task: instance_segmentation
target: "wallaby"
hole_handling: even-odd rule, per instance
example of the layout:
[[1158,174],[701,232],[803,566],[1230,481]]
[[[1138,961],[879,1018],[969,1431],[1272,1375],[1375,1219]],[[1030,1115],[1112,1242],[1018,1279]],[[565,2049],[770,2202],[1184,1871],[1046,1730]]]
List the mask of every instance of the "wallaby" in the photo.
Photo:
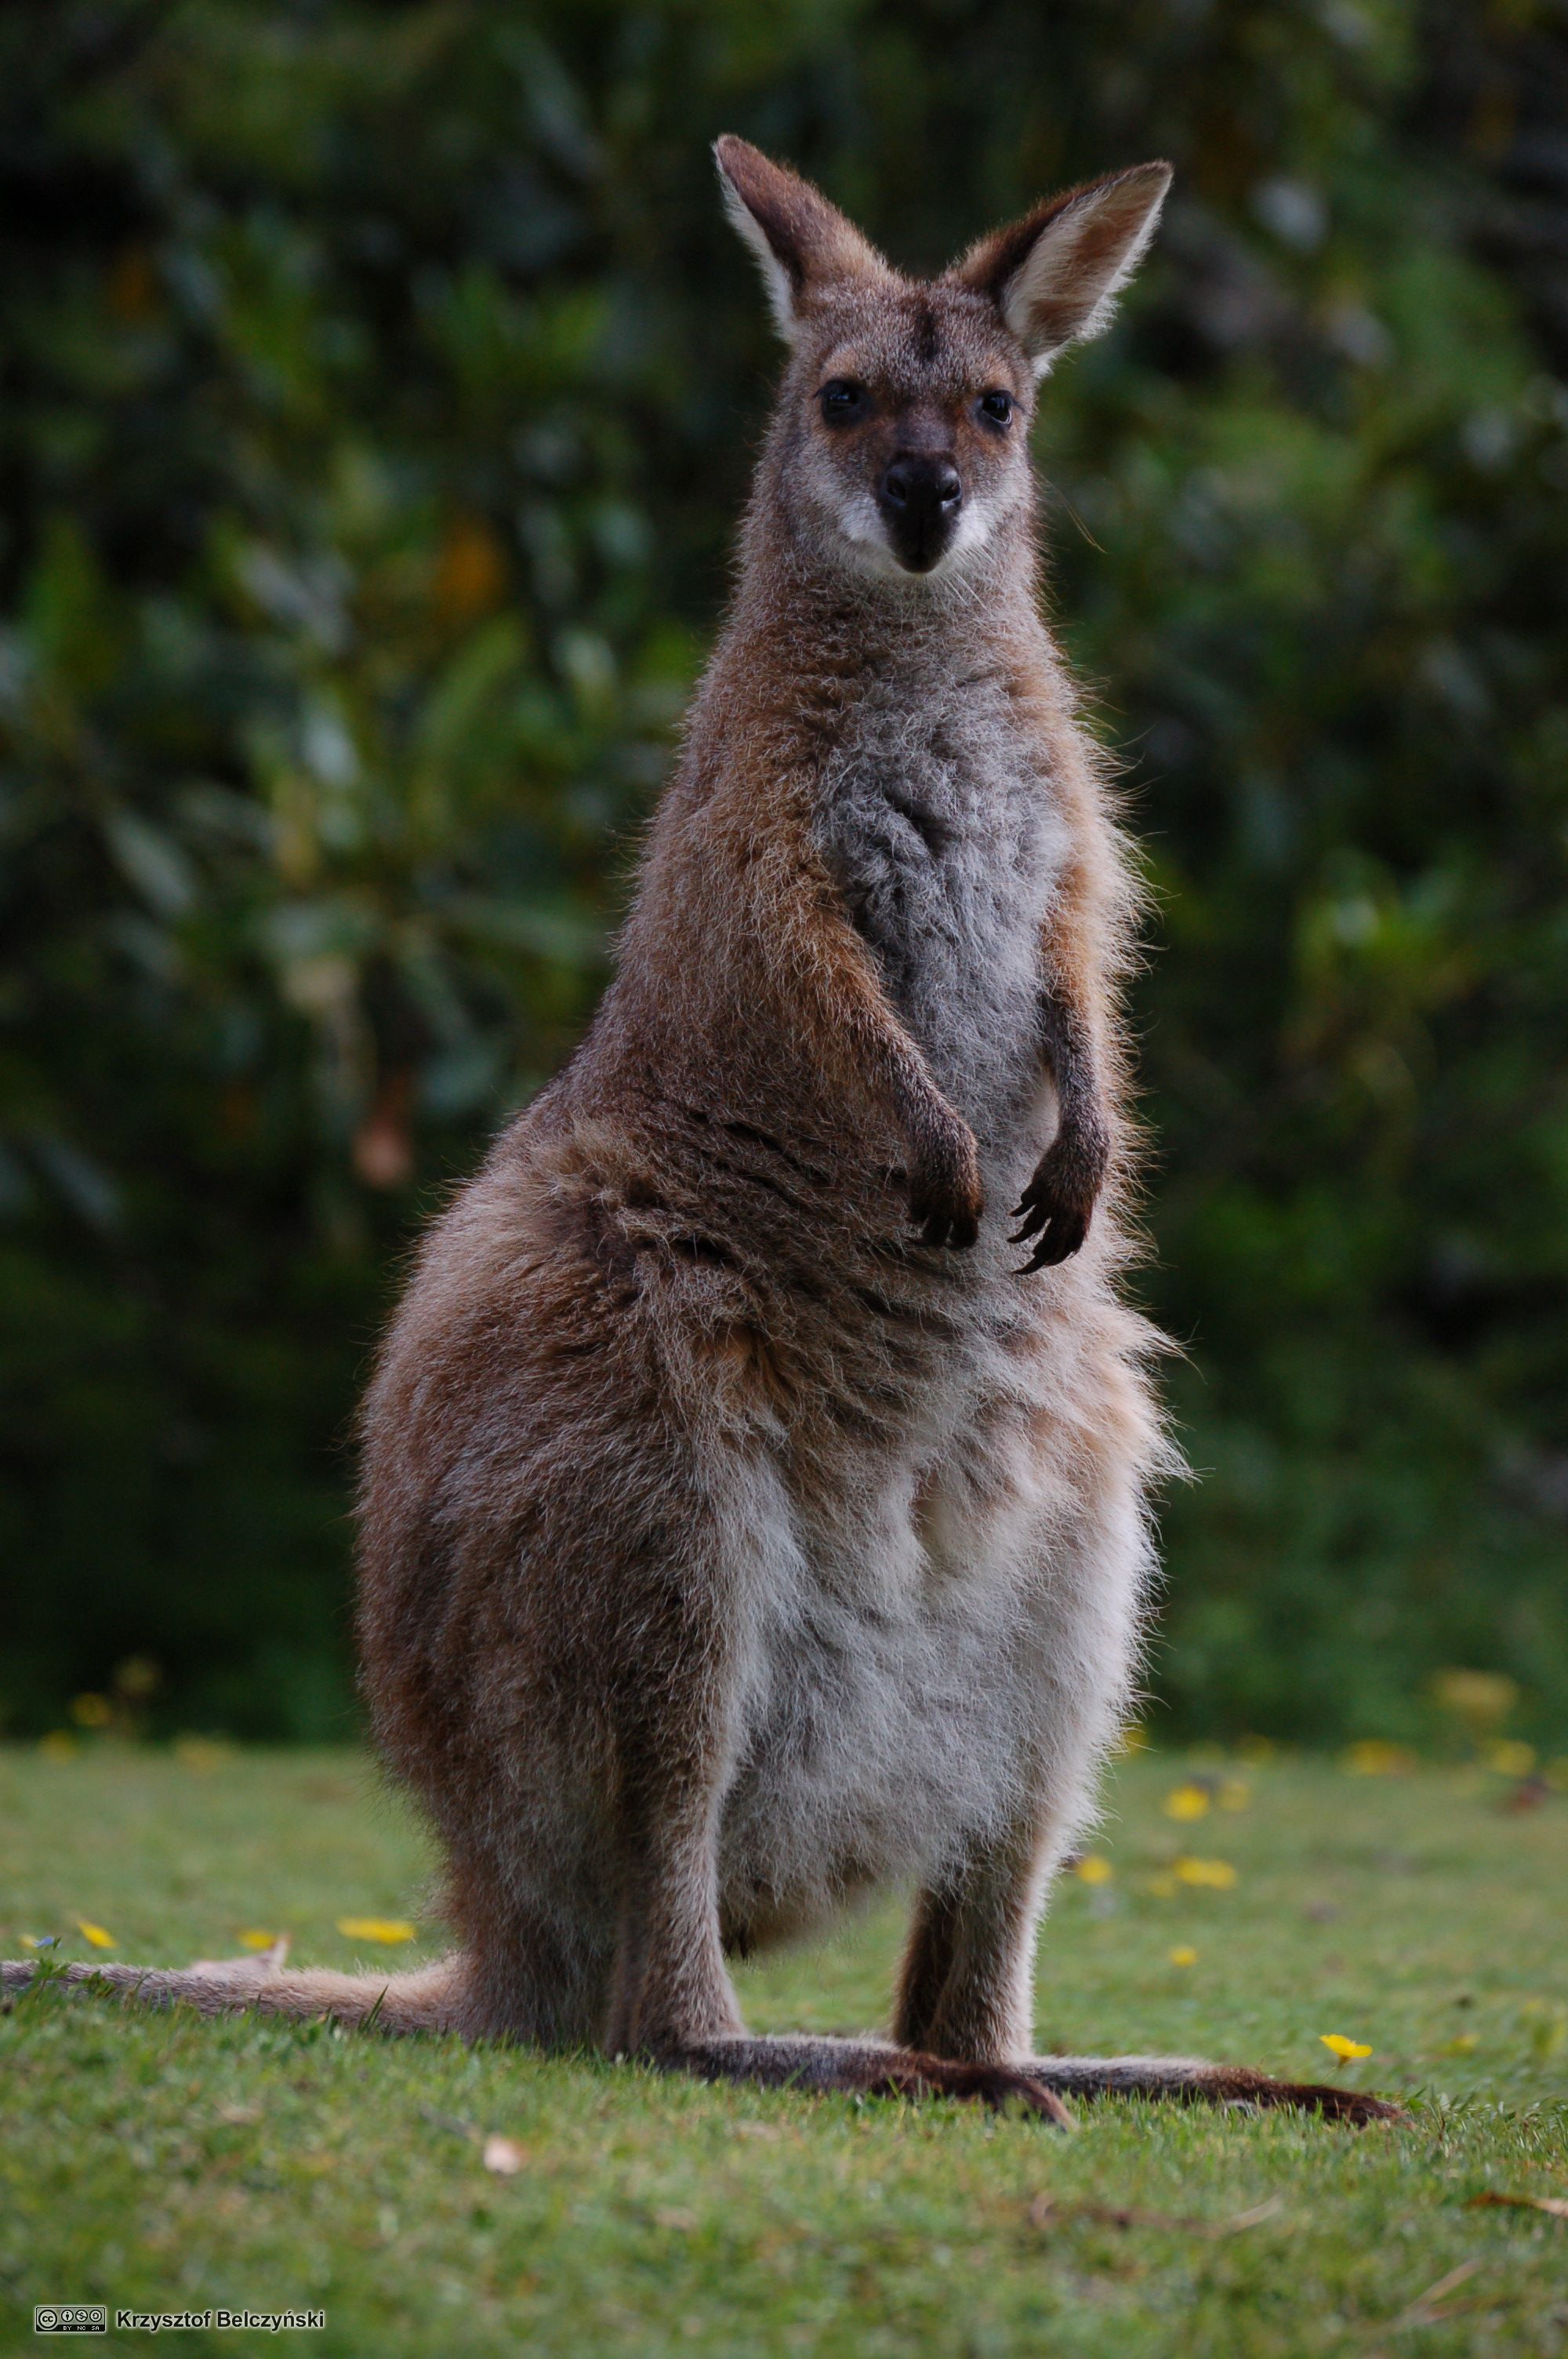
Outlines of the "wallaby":
[[[605,2051],[714,2079],[1009,2101],[1061,2121],[1071,2092],[1294,2104],[1362,2121],[1394,2112],[1375,2099],[1190,2060],[1033,2056],[1033,1943],[1046,1887],[1092,1813],[1096,1770],[1127,1712],[1152,1562],[1146,1488],[1173,1463],[1146,1372],[1159,1337],[1120,1298],[1132,1143],[1119,997],[1138,898],[1103,774],[1039,605],[1030,431],[1037,385],[1064,349],[1099,332],[1151,237],[1172,175],[1163,162],[1128,168],[1046,201],[926,284],[899,275],[813,186],[730,136],[716,148],[726,206],[759,262],[789,356],[744,523],[739,588],[647,844],[613,979],[583,1044],[433,1227],[363,1411],[360,1631],[365,1686],[382,1751],[435,1821],[459,1951],[404,1978],[286,1972],[277,1957],[161,1971],[80,1968],[144,1996]],[[818,1925],[850,1896],[902,1878],[917,1888],[890,2040],[752,2037],[742,2026],[725,1957]]]

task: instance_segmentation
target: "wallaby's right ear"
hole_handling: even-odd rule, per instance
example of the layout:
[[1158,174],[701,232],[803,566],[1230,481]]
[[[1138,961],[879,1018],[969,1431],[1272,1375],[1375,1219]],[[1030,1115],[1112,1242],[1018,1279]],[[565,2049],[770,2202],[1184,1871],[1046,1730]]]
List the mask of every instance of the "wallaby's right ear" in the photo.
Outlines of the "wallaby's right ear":
[[1063,348],[1101,333],[1112,316],[1117,296],[1131,277],[1152,236],[1173,177],[1170,164],[1159,161],[1127,168],[1047,201],[1021,220],[979,240],[946,277],[990,298],[1042,375]]
[[810,184],[740,137],[725,134],[714,145],[727,212],[738,231],[758,258],[777,325],[786,342],[794,339],[800,310],[813,290],[846,279],[870,280],[887,275],[887,264],[853,224]]

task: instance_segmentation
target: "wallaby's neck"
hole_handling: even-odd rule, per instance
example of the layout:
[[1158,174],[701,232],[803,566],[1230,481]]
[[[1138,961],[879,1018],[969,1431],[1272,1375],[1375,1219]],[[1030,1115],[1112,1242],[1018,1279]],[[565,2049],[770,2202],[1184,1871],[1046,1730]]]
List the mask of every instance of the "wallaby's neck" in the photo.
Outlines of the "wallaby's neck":
[[1002,521],[984,549],[963,554],[952,571],[927,577],[881,573],[844,552],[824,550],[782,510],[764,482],[752,503],[742,532],[738,592],[725,630],[722,653],[733,663],[788,662],[808,671],[820,663],[861,676],[919,660],[979,662],[1039,641],[1038,572],[1033,516],[1023,510]]

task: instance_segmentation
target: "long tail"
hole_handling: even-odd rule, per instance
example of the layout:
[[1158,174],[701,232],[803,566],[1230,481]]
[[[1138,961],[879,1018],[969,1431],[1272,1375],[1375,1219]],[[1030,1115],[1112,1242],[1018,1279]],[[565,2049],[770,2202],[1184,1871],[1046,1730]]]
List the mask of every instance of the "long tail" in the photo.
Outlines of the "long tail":
[[[120,1963],[68,1965],[47,1978],[52,1983],[113,1988],[153,2008],[187,2004],[208,2016],[255,2009],[301,2021],[329,2017],[348,2026],[372,2027],[394,2034],[461,2030],[467,1962],[460,1952],[415,1972],[391,1975],[348,1973],[328,1970],[284,1971],[288,1943],[286,1937],[260,1954],[228,1960],[201,1960],[183,1969],[142,1968]],[[40,1972],[31,1962],[0,1962],[0,1987],[6,1995],[26,1991]]]

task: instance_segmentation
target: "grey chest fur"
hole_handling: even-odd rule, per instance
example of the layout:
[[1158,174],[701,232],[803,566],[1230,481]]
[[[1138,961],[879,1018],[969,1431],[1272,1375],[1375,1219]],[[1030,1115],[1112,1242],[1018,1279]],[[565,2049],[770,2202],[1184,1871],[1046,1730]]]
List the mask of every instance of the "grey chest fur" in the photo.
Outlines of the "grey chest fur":
[[935,689],[929,677],[888,677],[869,690],[823,777],[817,839],[853,921],[873,953],[891,999],[926,1054],[940,1086],[973,1125],[983,1148],[1010,1158],[1022,1126],[1035,1127],[1040,1090],[1039,1008],[1041,935],[1067,845],[1040,740],[1022,725],[1000,677],[956,674]]

